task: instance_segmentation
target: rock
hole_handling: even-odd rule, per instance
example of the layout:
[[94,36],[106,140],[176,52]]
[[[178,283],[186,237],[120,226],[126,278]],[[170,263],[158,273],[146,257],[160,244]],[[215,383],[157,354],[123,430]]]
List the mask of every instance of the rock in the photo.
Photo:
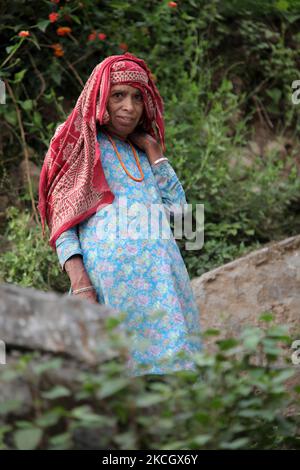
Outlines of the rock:
[[[239,336],[245,327],[249,326],[268,327],[258,319],[264,311],[272,313],[274,318],[272,325],[286,325],[290,336],[294,340],[300,338],[300,234],[278,242],[272,242],[268,245],[211,271],[191,281],[192,286],[200,313],[200,322],[202,330],[217,329],[221,332],[218,336],[203,336],[204,349],[213,354],[217,349],[216,340]],[[282,356],[277,359],[273,367],[284,367],[288,365],[295,368],[295,374],[285,382],[286,389],[297,399],[294,387],[300,385],[300,365],[292,365],[292,344],[282,346]],[[289,407],[284,412],[285,416],[299,414],[300,407]],[[255,356],[255,364],[261,364],[260,356]]]
[[[14,345],[18,348],[26,347],[30,349],[67,355],[90,364],[95,364],[110,359],[116,355],[116,351],[106,350],[99,352],[99,338],[103,338],[107,335],[104,326],[104,321],[108,318],[117,318],[119,314],[113,309],[106,306],[93,304],[70,296],[47,292],[38,291],[31,288],[24,288],[9,284],[1,284],[0,289],[0,325],[1,337],[7,345]],[[123,328],[120,324],[115,330],[120,332]]]
[[[98,305],[66,295],[40,291],[30,288],[24,288],[10,284],[1,284],[0,289],[0,332],[1,347],[5,342],[5,347],[0,350],[0,363],[1,370],[0,381],[0,425],[7,419],[30,416],[36,399],[37,389],[40,393],[58,385],[67,387],[73,394],[65,398],[69,401],[78,386],[78,376],[80,372],[97,373],[98,366],[113,358],[119,359],[122,353],[122,360],[126,361],[129,355],[127,350],[122,347],[122,352],[109,339],[104,323],[109,319],[119,319],[119,312],[106,306]],[[93,439],[88,447],[105,448],[107,428],[107,422],[103,428],[92,431]],[[74,441],[78,448],[87,444],[86,430],[77,429],[74,436]],[[25,354],[32,355],[24,370],[19,368],[19,358]],[[121,323],[112,330],[121,336],[125,325]],[[52,359],[61,361],[60,367],[49,367],[49,363]],[[41,368],[47,366],[42,375],[42,381],[36,367]]]
[[[273,312],[275,325],[287,325],[291,336],[300,337],[300,235],[277,242],[272,242],[271,244],[204,274],[200,277],[191,281],[199,309],[202,329],[218,328],[221,332],[221,337],[236,337],[246,325],[257,326],[262,326],[259,316],[266,311]],[[205,342],[208,349],[214,351],[213,338],[207,338]]]

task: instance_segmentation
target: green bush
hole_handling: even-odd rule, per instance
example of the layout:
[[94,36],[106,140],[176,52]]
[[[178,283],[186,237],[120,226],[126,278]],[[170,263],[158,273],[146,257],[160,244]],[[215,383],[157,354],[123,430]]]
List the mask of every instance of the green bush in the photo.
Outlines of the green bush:
[[[185,240],[178,241],[191,278],[198,276],[269,242],[298,234],[300,229],[299,202],[299,168],[297,164],[299,120],[296,106],[291,106],[291,82],[299,78],[298,56],[299,36],[299,2],[290,0],[269,2],[265,0],[224,2],[220,0],[177,2],[177,7],[171,7],[165,0],[137,1],[118,0],[101,2],[101,8],[95,8],[94,1],[44,2],[37,13],[35,2],[19,0],[15,2],[4,1],[1,7],[0,33],[6,54],[0,65],[0,78],[7,82],[6,105],[0,107],[0,124],[5,133],[3,156],[0,160],[0,182],[5,178],[5,188],[0,187],[1,194],[15,194],[14,173],[28,149],[33,163],[40,167],[57,123],[63,122],[73,107],[92,69],[108,55],[120,54],[127,50],[146,60],[154,75],[166,107],[166,153],[184,186],[189,204],[205,204],[205,244],[201,250],[185,251]],[[258,157],[250,168],[240,167],[238,158],[234,166],[229,165],[232,156],[239,155],[252,137],[254,123],[259,119],[262,126],[271,127],[274,137],[288,135],[296,146],[285,156]],[[19,193],[25,208],[32,212],[37,203],[37,194],[25,187]],[[12,265],[9,277],[12,282],[31,282],[29,278],[18,275],[19,268]],[[55,281],[48,282],[46,274],[41,274],[41,284],[33,283],[35,287],[55,286]],[[60,26],[72,29],[61,37],[57,31]],[[21,30],[28,31],[29,37],[19,37]],[[59,16],[52,23],[48,16],[55,13]],[[241,85],[239,92],[235,85],[236,77]],[[31,268],[39,262],[31,257]],[[50,258],[57,267],[59,261]],[[31,251],[29,242],[25,251]]]
[[[194,355],[197,371],[181,371],[163,375],[153,374],[131,378],[124,373],[124,345],[129,344],[127,335],[116,335],[115,326],[119,323],[109,321],[105,327],[109,337],[101,340],[101,348],[115,351],[116,357],[92,369],[79,372],[71,390],[65,384],[57,383],[51,385],[45,374],[54,369],[61,369],[62,363],[60,357],[45,361],[36,353],[23,354],[17,363],[1,369],[0,381],[4,384],[20,378],[29,382],[33,400],[31,412],[21,418],[18,413],[24,405],[21,400],[13,399],[4,401],[0,406],[1,427],[0,432],[2,449],[77,449],[80,445],[76,439],[79,430],[87,432],[97,428],[98,441],[85,445],[101,449],[186,449],[300,449],[299,386],[287,390],[286,381],[294,376],[296,369],[289,359],[281,360],[292,343],[286,328],[271,325],[257,328],[246,328],[238,338],[217,339],[217,351],[214,355],[203,352]],[[206,335],[220,335],[217,330],[207,330]],[[265,314],[262,319],[270,321],[273,316]]]
[[6,210],[8,222],[5,233],[5,237],[10,245],[0,257],[0,278],[1,282],[14,283],[26,287],[33,287],[42,290],[55,290],[59,292],[66,292],[69,287],[69,281],[67,275],[61,271],[57,256],[48,244],[47,239],[43,240],[41,236],[40,229],[32,219],[31,213],[27,210],[21,211],[14,206]]

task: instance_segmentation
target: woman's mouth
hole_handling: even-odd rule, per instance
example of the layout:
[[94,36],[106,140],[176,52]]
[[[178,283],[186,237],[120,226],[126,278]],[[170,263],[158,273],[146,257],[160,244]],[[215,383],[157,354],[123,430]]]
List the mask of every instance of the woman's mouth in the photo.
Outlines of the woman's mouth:
[[117,120],[124,124],[127,124],[128,125],[133,123],[134,121],[134,119],[130,118],[128,118],[120,116],[116,116],[116,119],[119,119]]

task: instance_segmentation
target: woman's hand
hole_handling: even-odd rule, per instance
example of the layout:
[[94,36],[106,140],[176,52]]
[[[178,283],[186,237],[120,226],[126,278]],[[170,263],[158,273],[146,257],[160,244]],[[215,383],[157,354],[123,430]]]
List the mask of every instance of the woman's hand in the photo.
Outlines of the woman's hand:
[[[68,259],[65,264],[65,269],[69,277],[71,282],[71,286],[73,291],[84,287],[92,285],[92,284],[83,264],[83,260],[81,255],[74,255]],[[91,301],[93,303],[98,303],[95,289],[90,291],[87,291],[76,294],[74,294],[74,297],[77,297]]]
[[95,290],[91,290],[93,291],[89,291],[78,293],[80,294],[73,295],[74,297],[90,301],[92,303],[96,303],[96,304],[100,303],[97,301],[97,295]]
[[129,139],[146,153],[149,161],[151,165],[159,158],[163,156],[160,144],[149,134],[144,131],[135,131],[127,136]]
[[151,135],[144,131],[140,130],[135,130],[134,132],[128,135],[128,138],[142,150],[147,153],[149,150],[155,148],[155,149],[160,148],[159,144]]

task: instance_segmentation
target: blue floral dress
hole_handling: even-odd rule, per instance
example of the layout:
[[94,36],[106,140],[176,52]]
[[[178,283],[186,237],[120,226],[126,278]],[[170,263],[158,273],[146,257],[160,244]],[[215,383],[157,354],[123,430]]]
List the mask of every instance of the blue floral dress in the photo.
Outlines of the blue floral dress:
[[[126,325],[132,334],[127,370],[130,377],[145,374],[166,374],[185,369],[196,370],[192,354],[203,349],[200,334],[199,312],[193,293],[189,276],[169,223],[170,218],[176,216],[176,207],[182,209],[187,203],[184,190],[168,160],[154,165],[150,165],[147,154],[135,146],[144,175],[143,182],[134,181],[126,174],[106,134],[98,130],[97,137],[98,143],[101,147],[101,160],[106,179],[115,197],[113,203],[106,206],[74,227],[62,233],[56,242],[57,254],[62,270],[67,259],[76,254],[82,255],[85,268],[97,294],[97,299],[100,304],[106,304],[126,314]],[[137,178],[141,176],[129,143],[114,136],[114,140],[128,173]],[[127,206],[127,224],[124,224],[120,214]],[[121,236],[118,230],[122,226],[128,229],[127,234]],[[162,207],[160,211],[152,212],[150,207]]]

